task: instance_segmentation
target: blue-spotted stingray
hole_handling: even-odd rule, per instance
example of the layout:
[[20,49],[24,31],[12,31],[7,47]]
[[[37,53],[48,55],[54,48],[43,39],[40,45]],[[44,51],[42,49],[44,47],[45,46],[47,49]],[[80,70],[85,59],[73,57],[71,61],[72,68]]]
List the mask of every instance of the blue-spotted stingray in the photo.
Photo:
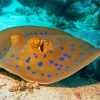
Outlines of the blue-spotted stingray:
[[19,27],[15,27],[4,30],[0,32],[0,66],[6,70],[20,77],[29,82],[33,82],[34,81],[39,83],[40,84],[48,84],[53,83],[68,77],[84,67],[93,61],[98,57],[100,56],[100,49],[95,48],[91,45],[88,43],[84,41],[74,37],[63,31],[56,29],[43,27],[25,26],[21,26]]

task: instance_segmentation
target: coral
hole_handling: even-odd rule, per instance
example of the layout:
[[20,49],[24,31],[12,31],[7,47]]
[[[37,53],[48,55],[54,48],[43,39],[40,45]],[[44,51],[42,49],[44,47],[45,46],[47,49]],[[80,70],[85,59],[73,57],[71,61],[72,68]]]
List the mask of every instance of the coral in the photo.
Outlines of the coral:
[[70,18],[75,19],[79,19],[86,16],[88,14],[94,13],[96,9],[97,8],[95,4],[91,4],[90,2],[74,2],[66,11],[67,14]]
[[71,4],[75,2],[75,0],[50,0],[47,2],[46,3],[44,6],[44,8],[47,10],[48,14],[51,14],[49,15],[54,14],[57,16],[64,17],[62,16],[66,17],[66,10]]
[[[55,20],[52,20],[52,23],[58,28],[62,29],[66,29],[66,27],[68,24],[64,18],[62,17],[60,18],[55,18]],[[59,20],[59,21],[58,22],[58,20]]]
[[93,0],[94,3],[99,7],[100,7],[100,0]]
[[[65,11],[64,13],[65,8],[69,6],[71,3],[75,1],[76,0],[42,0],[42,3],[41,0],[16,0],[22,4],[22,5],[27,6],[32,8],[36,6],[37,7],[43,8],[47,10],[48,14],[52,14],[50,13],[61,16],[65,15]],[[58,10],[55,10],[56,9]]]
[[54,0],[61,4],[64,4],[68,2],[68,0]]
[[21,7],[23,8],[18,8],[17,7],[16,12],[21,14],[22,15],[32,15],[34,13],[32,9],[28,7]]
[[12,1],[13,0],[0,0],[0,6],[4,7],[9,5]]

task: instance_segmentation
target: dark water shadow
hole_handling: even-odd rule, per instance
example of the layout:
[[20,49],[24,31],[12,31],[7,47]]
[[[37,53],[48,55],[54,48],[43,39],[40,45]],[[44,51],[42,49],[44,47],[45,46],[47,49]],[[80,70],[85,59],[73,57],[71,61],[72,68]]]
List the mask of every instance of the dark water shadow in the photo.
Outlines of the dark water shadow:
[[11,73],[10,73],[4,69],[2,67],[0,70],[0,74],[8,76],[15,80],[17,80],[22,81],[23,79],[18,76]]
[[59,81],[55,83],[53,83],[47,86],[52,87],[59,87],[70,88],[74,88],[84,86],[95,84],[96,84],[100,83],[100,81],[95,80],[92,78],[86,79],[88,78],[84,79],[86,78],[82,78],[78,75],[75,75],[75,74],[63,80]]

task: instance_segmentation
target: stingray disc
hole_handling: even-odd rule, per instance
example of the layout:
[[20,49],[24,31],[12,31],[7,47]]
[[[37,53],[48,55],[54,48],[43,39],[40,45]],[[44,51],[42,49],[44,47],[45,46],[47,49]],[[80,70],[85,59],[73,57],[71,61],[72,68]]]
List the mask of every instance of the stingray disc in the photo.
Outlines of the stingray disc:
[[41,84],[47,84],[55,82],[63,79],[73,74],[90,63],[95,59],[100,56],[100,49],[97,49],[92,46],[88,43],[82,40],[76,38],[60,30],[49,28],[43,27],[23,26],[21,27],[16,27],[7,29],[0,32],[0,66],[10,72],[19,76],[25,80],[31,82],[35,81],[40,83]]

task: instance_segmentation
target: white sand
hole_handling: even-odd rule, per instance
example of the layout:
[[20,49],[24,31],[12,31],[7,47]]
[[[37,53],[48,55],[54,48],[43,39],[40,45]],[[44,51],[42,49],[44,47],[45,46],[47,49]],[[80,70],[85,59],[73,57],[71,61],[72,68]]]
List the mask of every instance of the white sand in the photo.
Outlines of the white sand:
[[[82,78],[78,79],[69,78],[70,81],[71,79],[70,83],[68,83],[70,85],[74,84],[74,86],[72,88],[69,86],[67,86],[67,82],[68,80],[67,81],[65,80],[66,81],[61,81],[50,86],[40,86],[40,90],[34,89],[33,93],[31,93],[27,90],[23,91],[11,92],[9,92],[9,88],[10,88],[14,85],[16,84],[15,78],[17,77],[13,75],[8,73],[3,70],[0,75],[0,85],[6,85],[2,87],[1,86],[0,93],[0,100],[100,100],[100,83],[96,84],[92,84],[85,86],[86,85],[80,86],[79,86],[75,88],[75,85],[79,85],[77,84],[80,82],[84,82],[81,84],[85,84],[86,82],[86,80],[80,79]],[[89,82],[89,80],[87,80],[88,84]],[[73,83],[71,82],[75,82],[76,83]],[[20,78],[16,79],[19,80],[19,79]],[[79,82],[77,82],[78,81],[79,79]],[[75,77],[77,77],[76,75]]]

